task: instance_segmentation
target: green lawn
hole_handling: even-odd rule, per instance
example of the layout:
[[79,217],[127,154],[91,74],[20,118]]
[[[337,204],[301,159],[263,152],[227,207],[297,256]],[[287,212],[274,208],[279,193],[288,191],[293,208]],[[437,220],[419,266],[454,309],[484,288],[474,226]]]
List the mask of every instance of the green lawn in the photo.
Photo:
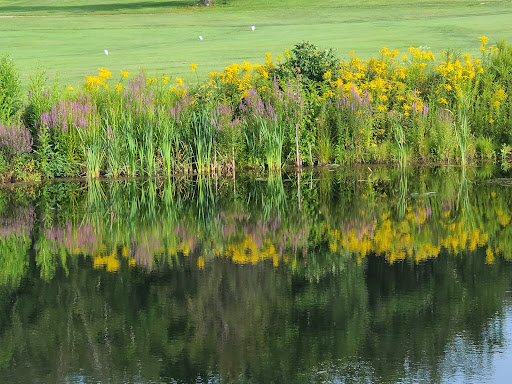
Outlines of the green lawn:
[[204,8],[195,6],[196,0],[179,0],[135,2],[131,0],[55,1],[12,1],[0,0],[0,55],[7,54],[14,60],[25,85],[29,76],[39,68],[46,70],[51,80],[57,73],[60,84],[74,86],[82,82],[85,75],[96,74],[99,67],[108,67],[117,77],[120,69],[135,73],[142,68],[151,76],[168,75],[194,81],[195,75],[188,70],[191,62],[198,63],[198,76],[206,77],[208,72],[220,70],[230,63],[247,61],[263,62],[268,51],[276,55],[300,41],[309,40],[322,47],[335,47],[341,58],[348,58],[351,49],[364,59],[375,54],[383,46],[405,50],[411,45],[428,47],[435,53],[449,49],[478,54],[479,42],[476,36],[487,35],[492,43],[502,38],[512,42],[512,1],[430,0],[405,1],[401,0],[367,0],[355,2],[344,0],[216,0],[216,7]]

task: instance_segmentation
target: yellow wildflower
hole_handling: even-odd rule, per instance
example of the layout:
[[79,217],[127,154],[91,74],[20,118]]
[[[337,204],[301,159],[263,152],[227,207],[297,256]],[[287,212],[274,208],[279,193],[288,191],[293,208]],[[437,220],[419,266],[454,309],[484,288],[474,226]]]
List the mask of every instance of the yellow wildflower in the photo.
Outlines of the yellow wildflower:
[[503,89],[500,89],[496,92],[495,97],[496,99],[502,101],[506,99],[508,95],[507,95]]
[[488,42],[488,37],[484,36],[479,36],[478,38],[481,42],[481,46],[480,48],[482,52],[485,52],[486,48],[485,48]]
[[190,66],[192,72],[195,72],[197,67],[197,64],[195,63],[191,63]]
[[122,77],[127,78],[129,75],[129,73],[125,71],[123,71],[121,70],[120,72],[122,76]]
[[183,80],[182,79],[178,77],[176,80],[176,81],[178,85],[182,85],[183,84]]
[[111,73],[108,69],[104,68],[99,68],[99,76],[104,79],[107,79],[111,77]]

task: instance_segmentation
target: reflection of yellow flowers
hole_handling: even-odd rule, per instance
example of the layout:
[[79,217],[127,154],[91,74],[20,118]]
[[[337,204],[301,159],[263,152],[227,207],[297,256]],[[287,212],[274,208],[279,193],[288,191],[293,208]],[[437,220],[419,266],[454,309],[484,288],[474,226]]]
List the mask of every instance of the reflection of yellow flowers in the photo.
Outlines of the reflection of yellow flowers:
[[203,256],[200,256],[197,261],[198,268],[202,270],[203,270],[205,265],[205,261]]
[[97,254],[93,256],[93,268],[97,269],[104,268],[109,272],[117,272],[120,267],[120,261],[116,257],[116,253],[115,248],[110,254],[106,255],[103,254],[102,250]]
[[486,264],[493,264],[495,260],[494,253],[490,246],[486,250],[486,261],[485,259]]
[[508,225],[510,223],[511,217],[507,214],[504,213],[503,210],[499,209],[496,211],[498,217],[497,218],[500,225],[504,227]]

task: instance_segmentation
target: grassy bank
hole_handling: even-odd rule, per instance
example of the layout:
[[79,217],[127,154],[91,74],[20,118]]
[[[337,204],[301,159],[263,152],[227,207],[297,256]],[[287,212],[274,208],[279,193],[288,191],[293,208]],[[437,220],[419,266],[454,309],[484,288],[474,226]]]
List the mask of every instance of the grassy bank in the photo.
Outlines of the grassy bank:
[[[366,0],[356,4],[346,1],[323,0],[269,1],[217,0],[215,7],[205,8],[194,6],[196,0],[176,0],[143,2],[73,1],[0,1],[0,54],[8,54],[18,66],[24,88],[38,67],[45,69],[52,80],[57,76],[62,85],[76,87],[82,80],[84,74],[93,72],[102,67],[134,73],[143,68],[149,73],[195,80],[188,70],[189,62],[198,62],[198,73],[201,78],[207,78],[207,71],[219,71],[233,62],[258,62],[269,51],[276,54],[302,40],[313,41],[320,46],[335,48],[342,59],[350,59],[349,52],[354,49],[360,58],[369,58],[380,47],[385,45],[404,51],[410,46],[427,46],[436,54],[450,48],[474,54],[479,50],[474,43],[474,36],[487,35],[493,42],[503,38],[512,42],[511,3],[504,1],[417,1],[405,3],[401,1]],[[108,56],[103,53],[106,48],[109,52]]]
[[169,76],[156,76],[143,72],[111,71],[105,67],[87,77],[85,83],[78,87],[50,86],[42,71],[30,79],[28,102],[23,103],[20,80],[14,62],[5,57],[1,61],[0,81],[2,98],[0,105],[0,170],[5,181],[39,178],[86,175],[91,178],[101,177],[170,175],[175,173],[230,174],[241,168],[280,169],[285,166],[387,162],[403,165],[408,161],[463,164],[478,159],[499,159],[506,165],[512,156],[512,125],[512,76],[509,71],[512,61],[512,46],[503,41],[491,46],[486,36],[480,36],[479,55],[445,52],[437,56],[425,49],[410,47],[404,52],[384,47],[373,57],[365,60],[350,51],[350,60],[341,59],[333,49],[323,49],[307,42],[301,42],[275,56],[268,51],[260,65],[246,61],[229,65],[222,72],[209,71],[207,80],[200,79],[198,63],[189,63],[189,74],[196,79],[189,82]]

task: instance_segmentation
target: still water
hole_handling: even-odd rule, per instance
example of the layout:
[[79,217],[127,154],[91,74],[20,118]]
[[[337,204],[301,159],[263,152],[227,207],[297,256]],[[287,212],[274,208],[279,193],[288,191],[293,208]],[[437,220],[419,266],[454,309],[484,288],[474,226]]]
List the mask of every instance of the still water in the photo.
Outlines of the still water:
[[235,179],[184,178],[118,181],[65,181],[0,189],[0,381],[12,383],[232,383],[458,383],[509,383],[512,376],[512,183],[509,175],[492,166],[473,168],[423,168],[401,171],[391,168],[330,168],[294,173],[239,176]]

